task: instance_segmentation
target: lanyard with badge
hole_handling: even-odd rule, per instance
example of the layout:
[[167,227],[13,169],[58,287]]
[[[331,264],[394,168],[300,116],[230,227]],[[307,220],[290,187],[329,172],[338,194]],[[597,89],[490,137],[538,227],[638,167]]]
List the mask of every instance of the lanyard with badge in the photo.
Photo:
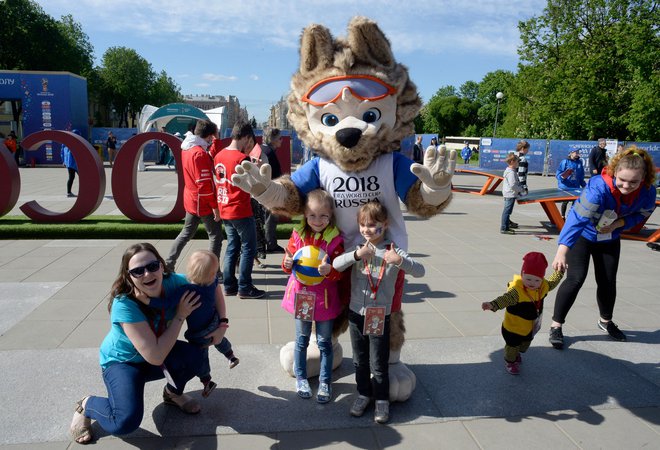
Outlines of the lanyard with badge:
[[[379,288],[384,276],[386,264],[385,258],[381,258],[381,262],[375,282],[372,275],[374,269],[373,262],[375,258],[375,254],[367,261],[362,260],[365,268],[364,272],[366,275],[370,292],[369,296],[373,304],[365,308],[363,335],[367,335],[382,336],[384,332],[385,316],[386,308],[383,306],[376,306],[376,299]],[[367,242],[367,245],[375,249],[371,243]]]
[[[542,316],[543,314],[541,310],[542,306],[542,299],[540,298],[540,294],[538,290],[532,291],[527,288],[528,287],[523,286],[524,290],[530,298],[536,310],[537,316],[535,320],[534,318],[532,329],[532,336],[536,335],[540,329],[542,324]],[[533,292],[537,293],[536,294],[536,300],[534,297]]]

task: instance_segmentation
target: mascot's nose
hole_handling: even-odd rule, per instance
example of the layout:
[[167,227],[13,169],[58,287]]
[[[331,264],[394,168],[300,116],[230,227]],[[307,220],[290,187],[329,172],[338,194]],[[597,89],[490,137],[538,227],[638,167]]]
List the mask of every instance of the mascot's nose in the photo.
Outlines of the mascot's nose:
[[345,128],[340,130],[335,134],[338,141],[343,147],[351,148],[357,144],[361,138],[362,132],[359,128]]

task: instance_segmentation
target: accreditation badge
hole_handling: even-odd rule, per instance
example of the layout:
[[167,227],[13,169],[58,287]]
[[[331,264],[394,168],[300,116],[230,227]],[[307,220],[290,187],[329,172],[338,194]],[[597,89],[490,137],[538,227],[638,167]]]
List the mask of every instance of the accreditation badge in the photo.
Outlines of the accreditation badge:
[[370,306],[365,308],[363,335],[367,335],[382,336],[384,332],[385,318],[386,308],[383,306]]
[[294,302],[295,312],[294,318],[304,321],[313,321],[314,315],[314,310],[316,302],[316,293],[303,290],[296,293]]

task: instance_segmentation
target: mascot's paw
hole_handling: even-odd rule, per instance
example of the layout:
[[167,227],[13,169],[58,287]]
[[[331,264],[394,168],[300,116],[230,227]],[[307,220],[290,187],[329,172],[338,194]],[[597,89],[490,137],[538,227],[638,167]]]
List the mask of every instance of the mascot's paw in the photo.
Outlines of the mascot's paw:
[[390,402],[404,402],[410,397],[416,386],[416,376],[406,365],[399,361],[400,351],[390,352],[389,369],[389,375],[390,387],[389,398]]
[[415,163],[411,166],[411,171],[420,179],[424,186],[432,190],[442,190],[450,185],[455,170],[457,154],[453,149],[449,154],[449,158],[447,158],[447,151],[444,147],[438,150],[431,148],[425,152],[424,161],[423,165]]
[[451,182],[454,172],[456,164],[456,152],[452,150],[447,159],[447,152],[445,148],[441,148],[439,151],[431,148],[425,152],[423,165],[415,163],[411,166],[411,171],[421,180],[421,193],[425,202],[431,205],[439,205],[447,199],[451,192]]
[[[320,372],[320,351],[317,345],[314,333],[310,338],[310,342],[307,351],[307,374],[308,378],[318,376]],[[295,342],[289,342],[280,349],[280,362],[282,367],[291,377],[295,377],[294,368],[294,356]],[[333,370],[337,369],[341,363],[343,358],[343,350],[341,345],[336,338],[332,338],[333,348]]]
[[247,161],[243,161],[240,165],[236,167],[236,173],[232,177],[231,181],[242,190],[256,197],[259,196],[265,192],[271,183],[272,178],[271,171],[271,166],[268,164],[263,164],[260,168],[254,163]]

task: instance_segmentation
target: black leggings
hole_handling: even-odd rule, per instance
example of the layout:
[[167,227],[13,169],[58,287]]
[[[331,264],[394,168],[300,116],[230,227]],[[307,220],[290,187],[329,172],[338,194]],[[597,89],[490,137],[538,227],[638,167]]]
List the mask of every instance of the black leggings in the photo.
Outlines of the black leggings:
[[71,168],[67,168],[68,172],[67,191],[67,193],[71,193],[71,191],[76,174],[76,170]]
[[557,293],[555,302],[553,320],[563,324],[570,309],[575,301],[588,273],[590,256],[593,259],[597,289],[597,301],[601,318],[605,320],[611,320],[616,298],[616,278],[620,254],[620,239],[603,242],[592,242],[584,238],[580,237],[573,247],[568,253],[567,258],[568,269],[566,278],[559,288]]

